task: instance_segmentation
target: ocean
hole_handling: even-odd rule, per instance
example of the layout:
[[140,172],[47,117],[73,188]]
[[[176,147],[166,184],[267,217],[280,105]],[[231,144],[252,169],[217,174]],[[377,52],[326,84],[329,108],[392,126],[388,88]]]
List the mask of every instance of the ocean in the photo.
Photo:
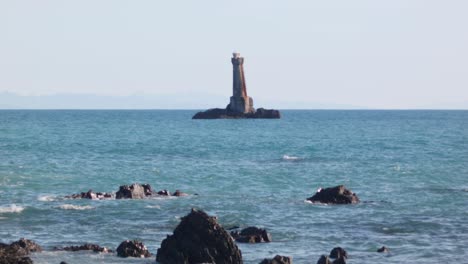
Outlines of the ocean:
[[[47,251],[31,255],[34,263],[155,263],[155,257],[148,259],[122,259],[113,254],[101,254],[89,252],[56,252],[53,247],[94,243],[114,249],[125,239],[140,239],[155,255],[162,241],[193,208],[199,208],[216,217],[222,226],[256,226],[265,228],[272,234],[273,242],[258,244],[239,244],[245,263],[258,263],[264,258],[279,254],[293,257],[294,263],[316,263],[320,256],[339,246],[347,250],[350,263],[468,263],[468,111],[284,110],[280,120],[191,120],[196,111],[186,110],[0,110],[0,242],[9,243],[24,237],[38,242]],[[191,195],[185,197],[136,200],[77,200],[63,199],[67,195],[87,191],[116,192],[121,184],[148,183],[156,190],[180,190]],[[343,184],[357,194],[362,202],[355,205],[318,205],[305,202],[319,187],[329,187]],[[382,245],[390,248],[389,254],[375,253]]]

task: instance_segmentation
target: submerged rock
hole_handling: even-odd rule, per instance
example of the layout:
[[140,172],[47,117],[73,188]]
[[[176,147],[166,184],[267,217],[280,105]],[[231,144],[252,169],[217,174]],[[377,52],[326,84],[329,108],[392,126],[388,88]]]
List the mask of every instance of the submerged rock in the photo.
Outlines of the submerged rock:
[[279,110],[259,108],[255,112],[249,113],[245,113],[230,111],[227,107],[226,109],[216,108],[212,108],[214,109],[209,109],[205,111],[196,113],[191,119],[234,119],[247,118],[270,119],[279,119],[281,116]]
[[261,264],[292,264],[292,257],[291,257],[276,255],[273,259],[269,259],[265,258],[264,260],[259,263]]
[[163,190],[161,190],[157,192],[158,195],[165,196],[169,196],[171,195],[169,191],[165,189]]
[[110,253],[113,251],[105,247],[100,247],[99,245],[93,244],[88,244],[88,243],[83,245],[77,246],[69,246],[61,248],[55,248],[56,250],[71,251],[78,251],[89,250],[95,252]]
[[116,250],[119,257],[129,257],[146,258],[151,257],[151,254],[146,247],[141,241],[135,240],[126,240],[121,243]]
[[42,248],[37,244],[33,241],[22,238],[21,239],[8,245],[9,244],[0,243],[0,263],[5,264],[31,264],[34,262],[27,256],[32,252],[41,252]]
[[[329,255],[329,257],[325,255],[322,255],[319,259],[317,263],[318,264],[346,264],[346,260],[348,256],[346,250],[340,247],[336,247],[332,249]],[[333,261],[329,258],[336,259]]]
[[78,194],[73,194],[69,196],[65,196],[65,198],[74,199],[99,199],[112,198],[113,196],[112,194],[108,193],[99,192],[95,193],[91,190],[87,191],[89,192],[82,192]]
[[177,197],[184,196],[188,196],[188,194],[186,193],[181,192],[180,190],[176,190],[172,195]]
[[388,253],[389,251],[389,249],[387,247],[383,246],[376,251],[379,253]]
[[313,196],[306,199],[314,203],[337,204],[348,204],[359,203],[359,199],[356,194],[347,189],[342,185],[337,186],[324,189],[320,188]]
[[160,247],[157,252],[156,261],[163,264],[180,264],[203,263],[218,263],[243,264],[241,252],[234,241],[224,228],[218,224],[215,217],[211,217],[201,210],[193,209],[187,216],[183,217],[179,225],[177,226],[172,235],[168,235],[162,242]]
[[116,199],[142,199],[146,197],[147,196],[151,196],[153,192],[151,186],[148,184],[144,184],[140,185],[140,184],[135,183],[131,185],[123,185],[119,187],[119,189],[116,194]]
[[245,243],[253,243],[270,242],[272,241],[271,236],[265,229],[263,229],[255,227],[248,227],[240,231],[235,231],[231,232],[231,236],[238,242]]

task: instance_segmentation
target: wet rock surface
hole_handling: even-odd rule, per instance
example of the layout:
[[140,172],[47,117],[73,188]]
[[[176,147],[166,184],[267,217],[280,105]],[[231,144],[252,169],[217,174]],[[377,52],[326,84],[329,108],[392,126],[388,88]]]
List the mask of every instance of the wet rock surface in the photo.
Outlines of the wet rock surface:
[[166,196],[170,196],[171,194],[168,190],[164,189],[165,190],[161,190],[157,192],[157,195]]
[[187,216],[183,217],[179,225],[177,226],[172,235],[168,235],[162,242],[160,247],[157,252],[156,261],[162,264],[178,264],[201,263],[224,263],[239,264],[243,263],[241,252],[232,238],[224,228],[217,223],[216,217],[211,217],[201,210],[193,209]]
[[[322,255],[317,262],[317,264],[346,264],[346,261],[348,257],[346,250],[340,247],[336,247],[332,249],[329,255],[330,256],[324,255]],[[334,259],[333,261],[331,260]]]
[[73,194],[69,196],[65,196],[65,198],[74,199],[101,199],[112,198],[113,196],[113,194],[109,193],[98,192],[96,193],[91,190],[87,191],[89,192],[82,192],[77,194]]
[[116,193],[94,192],[90,190],[87,192],[83,192],[66,196],[63,198],[70,199],[86,199],[97,200],[114,198],[119,199],[141,199],[155,195],[164,196],[174,196],[178,197],[183,196],[188,196],[188,194],[178,190],[171,194],[168,190],[164,189],[157,192],[153,191],[153,190],[150,184],[139,184],[135,183],[130,185],[122,185]]
[[218,108],[208,109],[208,110],[196,113],[191,119],[233,119],[248,118],[271,119],[279,119],[281,116],[279,110],[259,108],[253,113],[246,113],[234,112],[227,109]]
[[321,187],[312,197],[307,198],[307,200],[314,203],[335,204],[352,204],[359,203],[359,199],[355,193],[348,189],[343,185],[322,189]]
[[113,251],[109,249],[108,248],[99,246],[100,245],[92,244],[83,244],[85,245],[75,246],[69,246],[61,248],[55,248],[55,250],[72,251],[89,251],[106,253],[110,253]]
[[332,249],[329,255],[329,257],[334,259],[341,258],[341,257],[348,258],[347,251],[340,247],[336,247]]
[[329,258],[328,256],[324,255],[322,255],[317,262],[317,264],[331,264],[332,262]]
[[5,264],[30,264],[34,262],[26,255],[28,255],[33,252],[42,252],[42,248],[39,245],[32,241],[27,239],[21,238],[21,239],[12,243],[8,245],[9,244],[0,243],[0,263]]
[[255,227],[248,227],[240,231],[233,231],[232,230],[231,235],[237,242],[246,243],[254,243],[271,242],[272,240],[271,235],[264,229],[259,228]]
[[264,260],[259,263],[261,264],[292,264],[292,257],[291,257],[276,255],[273,259],[269,259],[265,258]]
[[184,196],[188,196],[189,195],[179,190],[177,190],[171,195],[178,197]]
[[390,252],[388,248],[384,246],[383,246],[376,251],[379,253],[389,253]]
[[135,240],[126,240],[121,243],[116,250],[118,256],[121,257],[129,257],[146,258],[151,257],[151,254],[146,247],[141,241]]
[[151,186],[148,184],[139,184],[135,183],[131,185],[123,185],[119,187],[119,189],[116,194],[116,199],[142,199],[148,196],[151,196],[153,192]]

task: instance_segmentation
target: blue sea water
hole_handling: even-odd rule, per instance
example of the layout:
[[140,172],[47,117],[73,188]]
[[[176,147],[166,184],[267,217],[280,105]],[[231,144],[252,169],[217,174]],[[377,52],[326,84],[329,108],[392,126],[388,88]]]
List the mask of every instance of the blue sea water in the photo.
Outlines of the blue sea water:
[[[264,258],[278,254],[292,256],[295,263],[316,263],[321,254],[327,254],[333,247],[340,246],[348,251],[350,263],[401,263],[405,262],[436,263],[468,263],[468,181],[468,111],[283,111],[281,120],[190,120],[195,111],[94,111],[2,110],[0,117],[0,242],[11,242],[23,237],[36,241],[48,251],[32,255],[34,263],[155,263],[155,259],[121,259],[112,254],[56,252],[50,250],[55,246],[61,246],[95,243],[115,249],[125,239],[141,239],[154,254],[161,242],[193,207],[202,209],[217,217],[222,226],[257,226],[266,228],[272,235],[274,242],[261,244],[239,244],[245,263],[258,263]],[[192,195],[178,198],[159,198],[139,200],[66,200],[63,196],[89,190],[115,193],[121,184],[148,183],[155,189],[181,190]],[[355,205],[332,206],[316,205],[305,202],[319,187],[335,186],[343,183],[359,196],[362,203]],[[383,244],[391,250],[389,254],[375,253]]]

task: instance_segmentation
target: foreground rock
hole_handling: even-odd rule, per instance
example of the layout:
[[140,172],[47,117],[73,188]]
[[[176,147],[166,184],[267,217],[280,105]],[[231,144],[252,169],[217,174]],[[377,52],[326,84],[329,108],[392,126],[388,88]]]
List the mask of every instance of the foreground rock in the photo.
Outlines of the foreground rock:
[[113,251],[105,247],[100,247],[99,245],[93,244],[88,244],[88,243],[83,245],[77,246],[71,246],[60,248],[55,248],[56,250],[71,251],[89,251],[105,253],[110,253]]
[[156,261],[163,264],[180,264],[203,263],[222,263],[239,264],[243,263],[241,252],[229,234],[225,231],[223,227],[218,224],[215,217],[211,217],[201,210],[192,209],[191,213],[184,217],[173,233],[163,240],[160,247],[157,252]]
[[320,188],[313,196],[306,199],[314,203],[335,204],[350,204],[359,203],[359,199],[356,194],[351,191],[347,189],[342,185],[324,189]]
[[119,189],[116,194],[116,199],[142,199],[153,194],[152,187],[148,184],[139,184],[135,183],[131,185],[123,185],[119,187]]
[[214,108],[205,111],[196,113],[191,119],[238,119],[242,118],[273,119],[279,119],[281,116],[279,110],[259,108],[254,112],[250,113],[246,113],[230,111],[228,108],[224,109],[218,108]]
[[112,198],[113,196],[112,194],[108,193],[98,192],[96,193],[91,190],[87,191],[89,192],[82,192],[78,194],[73,194],[69,196],[65,196],[65,198],[74,199],[99,199]]
[[136,240],[130,241],[132,240],[126,240],[121,243],[116,250],[119,257],[131,257],[144,258],[151,257],[151,254],[146,247],[141,241]]
[[41,252],[42,248],[37,244],[33,241],[22,238],[21,239],[8,245],[9,244],[0,243],[0,263],[5,264],[33,264],[32,260],[27,256],[32,252]]
[[277,255],[272,259],[267,259],[265,258],[262,262],[261,260],[260,264],[292,264],[292,258],[290,257]]
[[272,241],[271,236],[265,229],[263,229],[255,227],[248,227],[240,231],[235,231],[231,232],[231,236],[238,242],[245,243],[255,243],[270,242]]

